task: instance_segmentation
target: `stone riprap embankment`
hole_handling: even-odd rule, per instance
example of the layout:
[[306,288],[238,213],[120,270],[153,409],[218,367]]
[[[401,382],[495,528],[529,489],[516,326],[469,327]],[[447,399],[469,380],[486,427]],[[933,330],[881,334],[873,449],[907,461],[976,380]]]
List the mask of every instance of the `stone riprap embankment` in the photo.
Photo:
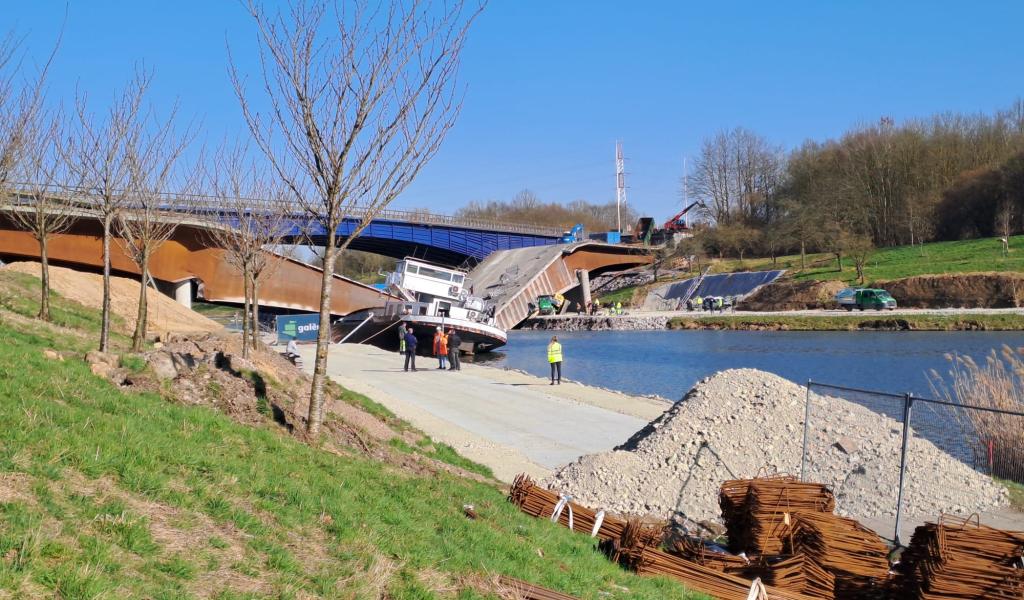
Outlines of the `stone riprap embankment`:
[[648,269],[630,271],[599,276],[591,279],[591,290],[603,294],[610,293],[625,288],[649,284],[654,281],[654,274],[652,270]]
[[568,316],[531,318],[522,323],[521,329],[569,331],[592,331],[615,330],[635,331],[644,330],[662,330],[668,327],[669,316],[603,316],[597,315],[591,316],[585,315],[573,316]]
[[[649,514],[667,518],[678,513],[696,521],[719,519],[718,489],[728,479],[753,477],[767,472],[800,473],[806,389],[772,374],[750,369],[722,371],[698,383],[682,400],[612,451],[584,456],[559,470],[545,482],[585,505],[628,514]],[[843,399],[812,395],[811,438],[807,479],[829,485],[837,496],[837,512],[857,519],[895,516],[901,430],[899,422]],[[1008,504],[1007,490],[915,434],[909,443],[904,512],[908,518],[937,518],[940,512],[965,515]]]

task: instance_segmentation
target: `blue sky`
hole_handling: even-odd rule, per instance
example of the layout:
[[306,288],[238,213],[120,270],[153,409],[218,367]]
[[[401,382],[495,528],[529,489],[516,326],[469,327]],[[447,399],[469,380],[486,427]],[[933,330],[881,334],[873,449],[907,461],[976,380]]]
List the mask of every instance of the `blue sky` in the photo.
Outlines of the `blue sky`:
[[[641,213],[664,218],[678,210],[683,156],[694,156],[702,138],[742,124],[789,149],[806,139],[836,136],[849,126],[889,115],[898,120],[942,111],[991,112],[1024,95],[1024,2],[681,2],[654,2],[492,0],[472,32],[463,60],[462,81],[467,89],[463,113],[439,154],[395,205],[449,212],[472,200],[508,199],[528,187],[546,201],[614,200],[614,141],[622,140],[627,158],[628,198]],[[242,130],[238,106],[226,76],[226,38],[243,69],[255,73],[255,48],[251,25],[234,0],[68,0],[37,0],[5,5],[0,25],[26,36],[29,49],[37,58],[47,51],[69,6],[64,40],[52,78],[52,95],[72,98],[78,87],[99,102],[127,80],[137,62],[155,70],[154,103],[166,107],[179,100],[183,116],[197,116],[212,142]]]

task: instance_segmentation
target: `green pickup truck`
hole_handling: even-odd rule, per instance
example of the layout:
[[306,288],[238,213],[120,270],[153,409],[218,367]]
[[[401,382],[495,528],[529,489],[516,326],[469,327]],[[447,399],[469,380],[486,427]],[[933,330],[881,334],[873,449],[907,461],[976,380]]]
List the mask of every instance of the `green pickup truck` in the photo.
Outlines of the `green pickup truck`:
[[898,307],[896,301],[887,291],[881,289],[861,288],[847,288],[836,294],[836,300],[840,307],[850,311],[856,308],[862,311],[866,309],[885,310],[883,309],[894,310]]

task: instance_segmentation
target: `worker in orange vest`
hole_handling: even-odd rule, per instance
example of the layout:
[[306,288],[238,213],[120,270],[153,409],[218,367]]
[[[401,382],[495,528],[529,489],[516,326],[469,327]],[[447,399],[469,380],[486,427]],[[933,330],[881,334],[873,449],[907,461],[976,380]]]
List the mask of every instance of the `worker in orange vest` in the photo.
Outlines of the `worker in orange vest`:
[[433,350],[439,361],[439,369],[446,369],[447,365],[448,347],[448,338],[440,326],[437,327],[433,342]]

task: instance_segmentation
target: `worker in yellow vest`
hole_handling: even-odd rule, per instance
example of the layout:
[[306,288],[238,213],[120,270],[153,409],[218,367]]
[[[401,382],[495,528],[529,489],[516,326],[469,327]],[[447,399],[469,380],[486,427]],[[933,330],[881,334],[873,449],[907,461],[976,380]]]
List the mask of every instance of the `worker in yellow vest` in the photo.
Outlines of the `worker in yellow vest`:
[[551,381],[550,385],[560,384],[561,375],[562,353],[562,347],[558,340],[557,336],[553,336],[547,348],[548,359],[551,370]]

